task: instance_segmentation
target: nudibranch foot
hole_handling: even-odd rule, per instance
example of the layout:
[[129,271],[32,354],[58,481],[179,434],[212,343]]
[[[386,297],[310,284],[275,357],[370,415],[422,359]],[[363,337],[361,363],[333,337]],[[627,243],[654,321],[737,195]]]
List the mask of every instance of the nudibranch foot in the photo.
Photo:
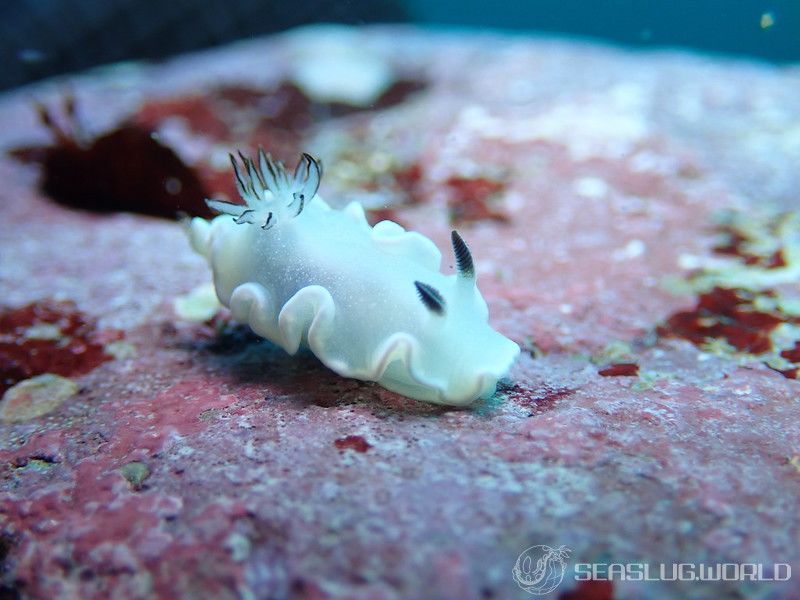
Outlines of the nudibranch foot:
[[487,305],[478,289],[474,261],[466,243],[455,230],[450,236],[457,271],[449,276],[440,272],[441,253],[431,240],[388,220],[369,226],[362,206],[354,201],[342,210],[333,210],[317,195],[322,171],[319,161],[304,153],[291,177],[283,166],[260,149],[256,160],[231,157],[237,186],[246,206],[209,199],[208,205],[221,214],[211,222],[196,217],[191,223],[189,234],[193,247],[211,263],[218,300],[230,308],[234,319],[248,323],[255,333],[276,343],[291,354],[307,346],[327,367],[343,376],[376,382],[384,387],[416,399],[447,405],[465,405],[493,393],[498,379],[506,373],[519,353],[519,346],[489,326]]

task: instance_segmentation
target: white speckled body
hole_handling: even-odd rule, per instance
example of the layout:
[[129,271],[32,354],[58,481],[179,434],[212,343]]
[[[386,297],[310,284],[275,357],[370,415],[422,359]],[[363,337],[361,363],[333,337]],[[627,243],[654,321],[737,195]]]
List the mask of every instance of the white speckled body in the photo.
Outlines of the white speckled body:
[[[292,354],[305,345],[329,368],[344,376],[371,381],[410,397],[435,403],[462,405],[494,393],[497,379],[507,371],[520,350],[516,344],[489,327],[487,307],[473,279],[439,273],[441,253],[429,239],[388,220],[370,228],[360,204],[353,202],[343,211],[333,210],[316,194],[296,216],[282,214],[269,190],[259,200],[276,209],[277,223],[265,230],[256,223],[237,222],[228,215],[220,215],[210,222],[196,217],[190,225],[193,247],[209,260],[219,301],[230,308],[235,319],[249,324],[255,333],[276,343]],[[430,309],[421,300],[414,281],[428,284],[440,292],[445,308],[440,314]],[[251,194],[243,194],[251,207]]]

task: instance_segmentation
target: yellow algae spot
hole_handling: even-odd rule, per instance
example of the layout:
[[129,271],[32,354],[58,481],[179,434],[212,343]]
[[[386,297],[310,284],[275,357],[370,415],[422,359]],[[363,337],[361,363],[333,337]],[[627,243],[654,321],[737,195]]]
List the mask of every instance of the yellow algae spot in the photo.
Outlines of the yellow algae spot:
[[151,474],[149,467],[144,463],[137,461],[133,461],[122,466],[119,470],[121,474],[129,483],[132,489],[136,491],[140,490],[143,486],[144,482]]
[[794,467],[797,472],[800,473],[800,455],[793,455],[795,456],[791,457],[788,461],[791,466]]
[[793,323],[781,323],[773,330],[771,338],[776,348],[780,350],[787,350],[793,347],[798,340],[800,340],[800,326]]
[[604,348],[590,357],[590,361],[594,364],[599,365],[604,365],[614,363],[636,362],[636,357],[632,347],[629,343],[619,340],[615,340],[606,345]]
[[700,346],[703,351],[709,354],[720,355],[731,355],[736,353],[737,349],[724,339],[718,338],[709,338]]
[[136,347],[129,342],[123,341],[116,341],[105,345],[104,351],[118,360],[125,360],[136,356]]
[[21,422],[30,420],[49,413],[54,410],[66,400],[78,392],[78,387],[72,380],[53,374],[47,373],[21,381],[6,391],[4,395],[0,407],[0,421],[7,422]]
[[176,313],[179,318],[189,321],[204,322],[214,317],[219,311],[221,306],[217,298],[213,284],[202,284],[195,288],[187,294],[176,298],[174,302],[174,308]]
[[787,213],[776,215],[765,212],[761,214],[727,213],[720,220],[719,225],[740,235],[744,241],[740,249],[762,264],[774,253],[779,252],[782,259],[782,265],[768,266],[756,264],[746,264],[741,258],[717,255],[708,257],[682,256],[679,260],[681,268],[701,270],[698,274],[691,277],[692,285],[696,291],[708,291],[714,287],[737,288],[757,292],[783,285],[796,283],[800,278],[800,213]]
[[777,299],[776,303],[780,311],[787,315],[794,316],[800,316],[800,299],[794,298],[788,298],[782,297]]
[[760,20],[760,27],[763,29],[768,29],[772,27],[775,23],[775,18],[773,12],[766,12],[761,15]]
[[63,335],[58,325],[50,323],[38,323],[25,330],[24,337],[31,340],[57,340]]
[[632,391],[642,392],[654,389],[658,383],[678,379],[675,375],[671,373],[655,370],[640,370],[638,379],[631,386]]
[[778,371],[793,369],[795,366],[792,362],[778,355],[770,357],[764,361],[766,365],[775,370]]

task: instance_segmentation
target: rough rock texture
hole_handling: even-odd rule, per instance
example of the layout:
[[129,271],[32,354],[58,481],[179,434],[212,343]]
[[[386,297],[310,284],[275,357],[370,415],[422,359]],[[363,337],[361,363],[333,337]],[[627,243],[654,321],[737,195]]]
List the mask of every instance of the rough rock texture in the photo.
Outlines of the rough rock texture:
[[[293,358],[230,322],[224,312],[201,324],[178,317],[173,303],[210,278],[176,222],[130,214],[95,214],[57,205],[37,189],[38,166],[0,157],[0,284],[7,309],[71,300],[111,357],[71,376],[79,392],[25,412],[24,377],[42,375],[0,354],[14,404],[0,411],[0,513],[3,593],[23,598],[270,598],[526,598],[511,576],[518,554],[531,545],[568,546],[574,562],[720,563],[788,563],[796,571],[789,582],[614,582],[614,598],[800,598],[800,384],[796,381],[798,349],[797,222],[791,213],[800,187],[800,71],[675,53],[643,54],[578,43],[393,29],[347,30],[313,29],[190,56],[153,67],[126,65],[68,79],[87,132],[99,136],[125,119],[149,120],[163,142],[204,176],[209,189],[225,192],[227,150],[278,140],[289,154],[298,146],[321,157],[327,166],[321,194],[333,204],[355,197],[433,238],[444,250],[454,223],[471,246],[494,325],[525,348],[495,397],[468,410],[451,410],[408,400],[372,384],[339,378],[306,353]],[[232,110],[196,100],[220,86],[272,90],[286,82],[304,82],[309,122],[264,120],[269,102],[242,104],[221,128],[211,129],[207,112]],[[51,82],[0,97],[0,144],[4,150],[49,142],[30,99],[56,105],[68,86]],[[370,72],[358,93],[382,99],[374,111],[326,98],[295,73],[323,54],[346,78]],[[2,343],[82,351],[55,318],[42,316],[34,324],[4,325]],[[576,586],[569,571],[552,597],[608,598],[608,586]],[[412,81],[412,93],[391,95],[387,76]],[[767,341],[753,354],[743,335]]]

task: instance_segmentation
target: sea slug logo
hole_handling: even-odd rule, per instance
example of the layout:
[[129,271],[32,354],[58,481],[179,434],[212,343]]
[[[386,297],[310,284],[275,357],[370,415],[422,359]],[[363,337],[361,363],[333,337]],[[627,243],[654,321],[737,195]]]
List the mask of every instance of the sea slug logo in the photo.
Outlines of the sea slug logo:
[[566,561],[571,550],[564,546],[556,548],[545,545],[537,545],[528,548],[520,554],[512,570],[513,578],[520,587],[527,592],[536,595],[542,595],[551,592],[561,583],[565,573]]

